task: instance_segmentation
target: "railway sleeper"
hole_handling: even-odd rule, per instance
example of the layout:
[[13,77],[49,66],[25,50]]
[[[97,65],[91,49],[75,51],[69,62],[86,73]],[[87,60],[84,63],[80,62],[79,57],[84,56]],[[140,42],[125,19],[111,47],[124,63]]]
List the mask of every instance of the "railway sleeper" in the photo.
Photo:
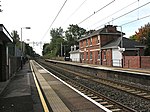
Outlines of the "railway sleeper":
[[142,96],[148,94],[146,93],[140,93],[136,95]]
[[149,98],[150,98],[150,95],[146,95],[142,97]]
[[95,99],[96,103],[97,102],[103,101],[103,99]]
[[103,102],[98,102],[102,105],[107,104],[109,103],[105,101]]
[[116,112],[121,111],[121,109],[111,109],[112,112]]
[[93,97],[95,95],[91,94],[87,94],[88,97]]
[[122,90],[128,91],[126,90],[131,90],[131,88],[129,88],[126,87]]
[[97,96],[93,96],[89,98],[95,99],[99,99],[98,98]]
[[120,86],[120,89],[124,90],[126,87],[124,86]]
[[142,92],[140,91],[134,91],[130,93],[136,94]]
[[110,108],[114,106],[115,105],[106,105],[103,107]]
[[136,90],[135,89],[132,89],[128,90],[125,91],[129,92],[136,92]]

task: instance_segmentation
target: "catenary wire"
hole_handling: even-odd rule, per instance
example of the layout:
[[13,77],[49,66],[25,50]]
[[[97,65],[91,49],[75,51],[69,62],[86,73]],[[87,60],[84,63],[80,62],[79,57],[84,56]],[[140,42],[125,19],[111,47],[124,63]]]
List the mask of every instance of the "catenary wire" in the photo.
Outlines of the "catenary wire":
[[123,26],[137,21],[150,17],[150,15],[148,15],[143,17],[142,17],[128,22],[121,25],[119,26]]
[[126,6],[115,12],[102,19],[88,27],[89,28],[93,26],[106,19],[114,15],[115,14],[116,14],[121,11],[129,7],[134,4],[138,1],[140,0],[137,0],[133,2]]
[[46,32],[41,40],[43,40],[46,35],[52,26],[55,21],[62,10],[65,5],[67,1],[67,0],[63,3],[63,4],[56,16],[52,22],[50,26]]
[[98,10],[94,12],[94,13],[87,17],[85,19],[78,23],[79,24],[83,23],[85,21],[100,11],[114,2],[116,0],[114,0],[112,1]]
[[61,26],[67,22],[76,12],[80,9],[87,0],[84,0],[75,10],[66,20]]
[[[133,12],[149,4],[150,4],[150,2],[148,2],[143,5],[132,10],[118,17],[113,19],[113,22],[114,21],[122,17],[127,15],[128,14]],[[108,23],[110,23],[112,20],[104,24],[97,27],[94,29],[97,29],[102,26],[107,24]]]

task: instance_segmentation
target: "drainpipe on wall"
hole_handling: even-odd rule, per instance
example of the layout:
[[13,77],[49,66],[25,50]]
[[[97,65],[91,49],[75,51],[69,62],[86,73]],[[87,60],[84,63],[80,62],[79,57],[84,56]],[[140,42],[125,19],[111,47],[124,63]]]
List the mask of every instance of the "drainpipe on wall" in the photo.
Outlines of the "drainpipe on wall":
[[102,58],[101,60],[102,56],[101,51],[101,46],[100,35],[98,35],[99,42],[99,46],[100,52],[99,50],[100,54],[100,65],[102,65]]

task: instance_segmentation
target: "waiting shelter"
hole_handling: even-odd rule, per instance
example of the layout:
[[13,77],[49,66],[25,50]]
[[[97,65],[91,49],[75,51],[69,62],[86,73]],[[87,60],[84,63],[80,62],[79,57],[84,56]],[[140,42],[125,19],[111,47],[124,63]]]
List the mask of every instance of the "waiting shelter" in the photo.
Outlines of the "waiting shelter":
[[8,51],[9,53],[8,45],[11,43],[13,43],[13,40],[11,36],[7,30],[2,23],[1,25],[0,23],[0,82],[8,80],[10,76],[9,75],[9,56]]

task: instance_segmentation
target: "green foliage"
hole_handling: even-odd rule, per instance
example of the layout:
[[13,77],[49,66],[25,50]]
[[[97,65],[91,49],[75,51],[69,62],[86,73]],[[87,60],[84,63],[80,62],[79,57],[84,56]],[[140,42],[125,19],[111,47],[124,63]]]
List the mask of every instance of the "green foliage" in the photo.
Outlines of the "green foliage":
[[150,56],[150,32],[148,33],[147,42],[147,46],[144,53],[145,56]]
[[53,28],[50,32],[50,34],[52,38],[51,37],[51,42],[49,44],[45,44],[43,47],[43,52],[41,53],[47,57],[57,57],[61,56],[61,45],[62,43],[62,48],[63,56],[65,53],[65,56],[69,56],[70,47],[74,45],[78,45],[78,39],[80,39],[82,35],[84,35],[86,32],[86,30],[82,28],[77,25],[69,25],[69,26],[65,32],[63,30],[61,27],[54,29]]
[[132,39],[142,43],[142,44],[146,45],[146,49],[144,54],[146,55],[150,55],[150,23],[147,24],[143,26],[145,27],[141,26],[142,27],[138,29],[138,32],[135,32],[135,35],[129,37]]
[[33,48],[29,46],[30,45],[25,43],[25,54],[30,56],[33,57],[35,53],[35,51],[33,51]]
[[47,57],[54,57],[62,55],[60,54],[61,50],[61,43],[65,42],[64,41],[64,37],[63,34],[64,32],[62,28],[60,26],[59,28],[53,29],[50,31],[50,34],[52,38],[51,37],[51,42],[49,44],[45,44],[43,45],[43,49],[42,54]]
[[20,40],[19,35],[17,31],[13,30],[11,33],[11,35],[13,39],[13,43],[17,45],[16,46],[17,48],[21,48],[21,44],[19,40]]
[[[13,37],[13,42],[16,46],[17,48],[21,49],[21,44],[18,32],[14,30],[11,32],[12,39]],[[29,46],[29,44],[25,43],[25,54],[31,56],[32,58],[35,54],[35,52],[32,47]],[[13,48],[14,50],[15,50],[15,48]],[[13,53],[14,52],[16,51],[13,51]]]
[[78,41],[81,37],[83,35],[86,33],[86,30],[82,28],[77,25],[72,25],[74,24],[70,25],[69,26],[67,30],[66,29],[65,36],[66,44],[67,46],[65,52],[66,50],[66,55],[68,56],[69,55],[70,47],[74,45],[78,45]]
[[133,35],[129,37],[131,39],[136,41],[136,37],[137,39],[136,35]]
[[63,34],[64,32],[62,28],[61,27],[54,29],[53,28],[50,32],[50,34],[52,38],[50,44],[49,48],[50,47],[49,51],[50,49],[51,56],[60,56],[61,54],[61,43],[65,42],[64,41],[64,37]]
[[45,43],[43,46],[42,56],[43,55],[44,55],[48,54],[50,50],[49,47],[49,43]]
[[84,35],[86,32],[86,30],[82,28],[77,25],[69,25],[69,26],[66,32],[65,33],[65,37],[67,38],[65,38],[70,44],[70,41],[72,45],[77,44],[78,39],[80,39],[82,35]]

